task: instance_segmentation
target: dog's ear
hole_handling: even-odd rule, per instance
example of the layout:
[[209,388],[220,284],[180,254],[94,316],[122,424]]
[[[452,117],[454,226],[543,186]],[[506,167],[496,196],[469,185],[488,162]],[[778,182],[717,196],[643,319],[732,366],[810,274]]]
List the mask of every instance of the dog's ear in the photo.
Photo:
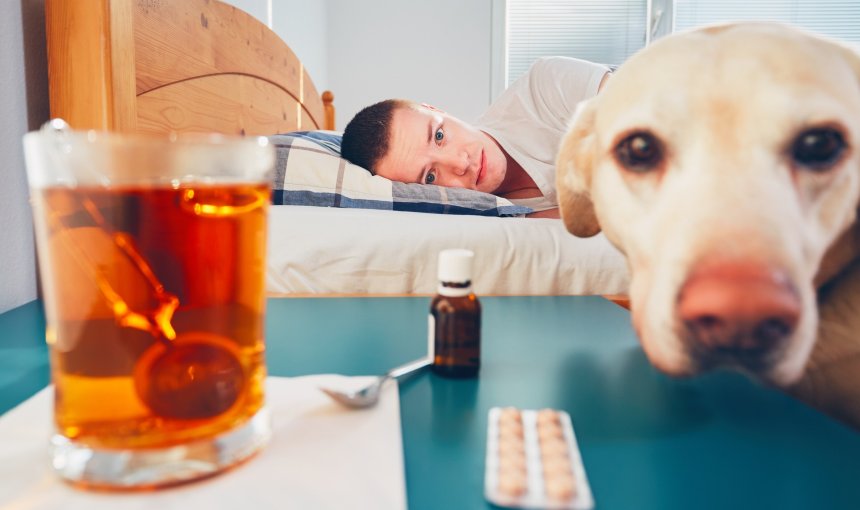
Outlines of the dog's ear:
[[[854,73],[855,80],[855,84],[859,90],[860,88],[860,46],[850,45],[841,42],[836,43],[843,56]],[[857,217],[854,222],[860,221],[860,201],[858,201],[857,208]]]
[[843,56],[854,71],[859,86],[860,84],[860,46],[851,45],[841,42],[836,42],[830,41],[837,45]]
[[560,214],[568,231],[578,237],[592,237],[601,231],[590,195],[591,179],[595,158],[596,142],[593,130],[597,98],[595,97],[578,105],[568,132],[564,137],[556,161],[556,181],[559,199]]

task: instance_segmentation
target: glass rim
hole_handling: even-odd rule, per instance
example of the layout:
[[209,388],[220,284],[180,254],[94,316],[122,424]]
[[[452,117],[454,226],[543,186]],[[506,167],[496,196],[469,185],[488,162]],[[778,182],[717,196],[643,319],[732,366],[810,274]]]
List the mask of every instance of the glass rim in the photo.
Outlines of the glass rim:
[[162,136],[144,133],[127,133],[91,130],[73,130],[61,119],[53,119],[38,130],[25,134],[23,138],[24,151],[29,187],[35,189],[57,186],[69,187],[92,186],[115,187],[123,185],[173,186],[195,183],[223,184],[261,182],[271,182],[277,158],[274,144],[265,136],[244,136],[202,132],[166,134]]
[[121,144],[126,145],[130,144],[138,147],[150,145],[161,146],[168,144],[179,146],[196,146],[200,145],[213,146],[242,145],[254,145],[265,147],[272,145],[267,137],[259,135],[249,135],[229,134],[214,132],[178,132],[172,131],[168,133],[124,132],[95,129],[81,129],[71,128],[62,118],[53,118],[47,122],[39,129],[25,133],[24,138],[43,138],[54,133],[60,135],[70,142],[90,144],[95,143]]

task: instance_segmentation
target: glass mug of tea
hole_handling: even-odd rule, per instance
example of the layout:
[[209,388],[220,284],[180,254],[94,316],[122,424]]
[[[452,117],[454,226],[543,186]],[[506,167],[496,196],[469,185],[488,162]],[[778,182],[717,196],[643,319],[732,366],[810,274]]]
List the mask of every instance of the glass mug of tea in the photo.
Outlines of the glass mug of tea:
[[275,150],[262,138],[208,136],[160,138],[69,130],[63,121],[54,120],[39,131],[25,135],[24,144],[35,229],[55,401],[55,433],[51,441],[52,466],[61,477],[80,486],[103,488],[147,488],[178,483],[212,474],[245,459],[263,447],[271,435],[270,419],[264,404],[265,354],[264,331],[267,217]]

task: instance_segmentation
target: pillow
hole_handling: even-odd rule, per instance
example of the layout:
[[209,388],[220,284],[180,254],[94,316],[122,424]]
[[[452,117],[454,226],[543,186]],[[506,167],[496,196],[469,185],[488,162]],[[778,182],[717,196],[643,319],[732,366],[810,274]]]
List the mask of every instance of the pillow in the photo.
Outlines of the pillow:
[[341,134],[333,131],[310,131],[273,135],[268,138],[276,149],[277,157],[273,187],[273,204],[278,205],[297,205],[331,207],[375,209],[450,214],[466,214],[490,216],[521,216],[532,212],[531,208],[516,205],[508,200],[491,194],[460,188],[451,188],[424,184],[395,182],[379,176],[375,176],[365,169],[355,165],[340,157]]

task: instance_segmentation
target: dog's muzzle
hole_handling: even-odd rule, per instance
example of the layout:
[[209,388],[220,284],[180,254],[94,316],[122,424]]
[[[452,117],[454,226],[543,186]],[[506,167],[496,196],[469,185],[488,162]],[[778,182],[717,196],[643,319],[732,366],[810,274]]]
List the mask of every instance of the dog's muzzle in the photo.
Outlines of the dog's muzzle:
[[703,366],[737,365],[757,373],[765,372],[778,362],[799,323],[802,309],[800,297],[785,273],[769,266],[741,261],[723,261],[702,266],[695,269],[682,286],[676,306],[681,334],[690,351]]

